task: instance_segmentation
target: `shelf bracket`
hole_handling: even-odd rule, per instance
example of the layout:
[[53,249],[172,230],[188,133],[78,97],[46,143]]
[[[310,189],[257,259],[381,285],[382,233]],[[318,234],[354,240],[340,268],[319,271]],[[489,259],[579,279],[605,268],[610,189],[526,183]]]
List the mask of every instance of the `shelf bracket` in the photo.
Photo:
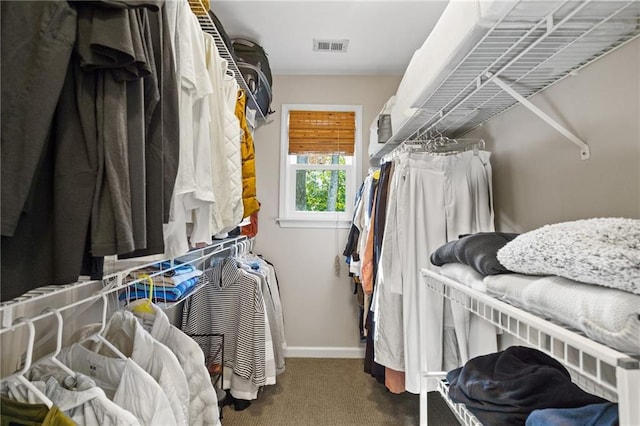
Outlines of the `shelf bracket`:
[[517,92],[505,82],[496,76],[490,73],[486,73],[489,80],[495,84],[508,94],[514,98],[525,107],[534,113],[580,148],[580,156],[582,160],[590,159],[590,150],[588,145],[583,141],[536,106]]

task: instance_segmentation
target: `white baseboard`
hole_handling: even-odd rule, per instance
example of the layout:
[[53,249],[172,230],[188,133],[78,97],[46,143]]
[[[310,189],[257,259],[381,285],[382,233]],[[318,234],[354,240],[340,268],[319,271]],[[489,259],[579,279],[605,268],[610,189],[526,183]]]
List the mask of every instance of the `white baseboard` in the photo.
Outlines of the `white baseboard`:
[[365,346],[359,347],[296,347],[288,346],[286,353],[286,357],[289,358],[364,358],[365,354]]

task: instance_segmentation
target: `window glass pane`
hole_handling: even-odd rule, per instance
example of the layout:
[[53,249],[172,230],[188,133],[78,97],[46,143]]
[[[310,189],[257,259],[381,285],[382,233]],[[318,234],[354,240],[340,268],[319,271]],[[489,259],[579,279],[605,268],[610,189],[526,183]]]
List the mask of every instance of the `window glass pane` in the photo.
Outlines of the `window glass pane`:
[[289,155],[289,164],[307,164],[328,165],[333,164],[348,165],[352,164],[353,157],[339,154],[337,155],[315,154],[310,153],[305,155]]
[[337,212],[344,212],[346,203],[346,171],[342,170],[296,170],[296,211]]

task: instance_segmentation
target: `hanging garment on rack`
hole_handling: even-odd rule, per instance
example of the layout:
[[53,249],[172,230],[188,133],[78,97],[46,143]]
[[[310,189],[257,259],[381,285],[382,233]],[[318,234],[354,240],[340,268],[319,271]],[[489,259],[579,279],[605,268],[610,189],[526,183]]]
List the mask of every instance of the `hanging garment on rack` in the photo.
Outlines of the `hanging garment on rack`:
[[[229,179],[229,164],[227,160],[225,132],[225,123],[227,111],[225,87],[225,77],[228,67],[228,62],[220,56],[212,35],[203,32],[205,45],[207,62],[206,62],[209,79],[214,90],[209,99],[211,118],[210,128],[211,158],[211,167],[213,178],[213,184],[212,188],[214,199],[209,218],[212,234],[216,234],[227,226],[231,226],[233,220],[232,209],[230,198],[231,186]],[[239,132],[239,125],[236,120],[235,124],[237,132]]]
[[[214,389],[208,372],[205,366],[205,362],[202,350],[196,342],[176,327],[171,324],[166,314],[157,305],[152,305],[153,313],[134,313],[143,327],[157,340],[168,347],[176,356],[185,374],[189,388],[189,421],[191,425],[216,426],[220,424],[216,393]],[[126,309],[132,309],[141,302],[135,302],[128,305]]]
[[408,162],[408,154],[401,154],[394,162],[389,184],[389,190],[388,204],[386,212],[384,236],[381,249],[381,256],[378,269],[375,291],[371,308],[374,313],[374,319],[377,326],[373,339],[373,351],[375,362],[397,371],[405,371],[405,365],[402,300],[402,295],[392,291],[392,284],[387,278],[387,270],[391,269],[391,262],[399,262],[400,249],[397,235],[398,229],[394,226],[394,221],[398,214],[398,202],[400,183],[405,175]]
[[[32,185],[37,176],[38,164],[46,146],[58,99],[62,90],[75,38],[77,13],[66,0],[43,2],[1,2],[1,25],[3,45],[2,54],[2,80],[1,95],[3,108],[1,116],[2,130],[2,173],[2,236],[13,236],[28,200]],[[40,28],[47,28],[48,32],[42,32]],[[56,38],[49,35],[56,34]]]
[[378,196],[376,199],[376,204],[374,207],[376,211],[376,216],[373,229],[374,235],[374,246],[373,281],[376,281],[380,259],[386,219],[386,213],[389,194],[389,188],[393,171],[393,162],[388,162],[381,165],[378,190]]
[[[146,119],[149,120],[146,136],[146,145],[144,161],[145,177],[146,227],[146,249],[138,249],[131,253],[119,255],[119,258],[127,258],[152,255],[164,253],[163,224],[169,221],[171,199],[176,178],[179,158],[179,138],[180,124],[178,118],[178,90],[173,42],[169,27],[169,11],[179,2],[163,2],[159,13],[148,13],[159,95],[159,102],[151,115],[145,114]],[[153,97],[154,89],[152,79],[144,79],[145,97]],[[140,163],[134,165],[140,168]]]
[[[83,255],[89,253],[97,258],[96,265],[101,264],[100,255],[123,254],[145,245],[146,222],[143,188],[139,172],[144,170],[145,128],[157,102],[157,79],[154,72],[151,17],[159,13],[159,2],[151,1],[143,3],[81,2],[51,2],[45,3],[4,2],[3,9],[3,30],[20,35],[21,40],[33,40],[38,45],[28,46],[21,42],[21,59],[36,58],[47,63],[46,67],[34,64],[10,85],[3,84],[3,99],[9,100],[21,90],[19,82],[36,70],[46,68],[52,70],[45,85],[34,82],[41,93],[27,97],[38,101],[40,114],[26,114],[20,120],[30,120],[23,126],[36,132],[47,118],[49,88],[56,90],[58,66],[66,58],[63,68],[67,73],[56,101],[57,111],[49,129],[49,138],[38,158],[36,179],[26,185],[31,194],[23,227],[9,239],[3,239],[3,282],[11,282],[16,292],[46,284],[65,284],[77,281],[83,265]],[[24,32],[39,31],[42,25],[29,25],[52,15],[57,21],[46,26],[55,37],[40,41]],[[11,121],[3,109],[3,161],[11,158],[4,136],[10,136]],[[15,58],[2,62],[17,70],[23,62]],[[60,42],[71,52],[72,44],[77,47],[69,57],[64,50],[54,51]],[[9,166],[3,169],[3,182],[11,182]],[[32,255],[27,263],[19,258],[26,248]],[[33,6],[39,9],[29,12],[27,20],[19,14]],[[3,299],[17,296],[3,289]],[[33,241],[38,241],[38,250],[32,250]],[[52,7],[64,7],[53,15]],[[19,210],[24,210],[25,204],[18,202]],[[7,71],[3,76],[10,77],[13,71]],[[38,134],[32,139],[37,147]],[[4,196],[14,191],[2,191]],[[30,165],[23,171],[29,173]]]
[[[66,123],[61,129],[52,129],[60,112],[56,113],[58,101],[66,86],[72,83],[73,68],[69,63],[76,38],[77,12],[67,1],[47,2],[1,2],[2,56],[1,168],[2,172],[2,290],[0,294],[2,302],[11,299],[41,285],[75,281],[80,273],[95,179],[95,170],[81,138],[64,138],[65,130],[78,129],[77,123]],[[67,190],[63,194],[55,195],[56,188]],[[65,231],[69,233],[61,240],[55,239]],[[81,182],[78,186],[69,186],[69,182]],[[54,180],[57,171],[61,180]],[[47,68],[51,73],[42,73]]]
[[[186,376],[178,360],[171,350],[151,336],[140,324],[132,313],[127,311],[117,311],[111,317],[104,331],[103,336],[125,355],[129,357],[158,383],[169,400],[170,406],[178,425],[189,425],[189,389]],[[88,340],[83,344],[96,353],[106,356],[112,352],[99,341],[95,342]],[[95,325],[89,325],[78,330],[74,337],[82,340],[85,333],[93,334],[97,331]]]
[[242,179],[241,144],[242,130],[240,127],[240,122],[235,113],[237,99],[237,95],[239,88],[232,71],[226,70],[224,77],[224,90],[226,102],[224,126],[225,140],[225,148],[227,163],[228,174],[226,177],[229,183],[229,190],[226,203],[220,218],[221,234],[226,234],[234,228],[241,222],[244,216],[244,209],[242,199]]
[[189,242],[187,238],[187,223],[195,219],[194,230],[191,235],[193,244],[199,242],[210,243],[211,233],[209,227],[209,205],[213,200],[210,158],[209,126],[210,120],[209,102],[208,97],[214,92],[206,70],[204,38],[197,19],[189,10],[180,10],[178,23],[177,42],[178,52],[177,63],[179,87],[180,147],[178,170],[173,196],[171,220],[165,227],[165,253],[173,258],[189,251]]
[[242,181],[243,217],[248,217],[260,209],[260,205],[257,199],[256,190],[255,159],[255,154],[253,137],[249,129],[246,118],[246,93],[239,89],[235,113],[239,120],[242,131],[241,147],[242,163]]
[[[165,393],[155,380],[131,359],[110,358],[93,352],[77,343],[62,349],[58,357],[59,360],[73,370],[90,377],[104,391],[108,398],[122,408],[132,413],[143,426],[170,425],[177,425],[170,403]],[[44,359],[32,367],[29,373],[29,379],[45,381],[52,376],[59,382],[63,382],[68,375],[53,363]]]
[[225,374],[224,389],[230,389],[234,397],[248,400],[257,398],[258,387],[265,385],[265,317],[263,296],[257,279],[245,274],[237,267],[235,259],[227,258],[217,262],[199,278],[208,282],[203,289],[185,302],[183,309],[182,330],[191,335],[219,333],[225,335],[224,354],[224,363],[230,374]]
[[[426,349],[429,368],[436,370],[441,369],[443,356],[454,356],[442,352],[444,303],[442,298],[433,297],[426,301],[427,306],[422,306],[418,296],[418,287],[420,283],[420,269],[432,267],[429,262],[429,257],[432,252],[450,239],[455,239],[462,234],[494,230],[491,190],[491,167],[489,163],[490,153],[466,151],[450,155],[435,155],[428,153],[413,152],[398,156],[396,176],[397,197],[391,200],[397,205],[388,207],[381,263],[385,288],[402,297],[383,301],[377,307],[382,310],[376,330],[379,334],[396,340],[388,347],[389,353],[377,352],[376,359],[382,359],[401,352],[397,340],[402,340],[404,349],[404,365],[388,366],[406,373],[405,384],[409,392],[420,393],[420,339],[427,339]],[[421,309],[428,315],[428,329],[420,331],[418,314]],[[398,329],[397,318],[392,319],[399,308],[402,313],[402,329]]]
[[[61,385],[53,376],[46,381],[31,382],[37,387],[66,415],[77,425],[124,426],[140,426],[139,422],[134,415],[108,399],[103,390],[98,387],[89,377],[79,374],[74,377],[68,376]],[[37,400],[32,396],[30,391],[23,385],[12,385],[2,390],[3,397],[7,397],[13,401],[32,403]]]
[[[274,307],[275,319],[275,325],[276,333],[280,336],[276,336],[274,342],[276,357],[276,367],[281,370],[278,374],[284,370],[284,364],[287,347],[284,324],[284,317],[275,265],[272,264],[263,258],[259,258],[264,262],[263,269],[267,269],[268,273],[267,283],[269,288],[269,294]],[[282,358],[282,363],[278,362],[279,356]]]
[[0,400],[1,401],[0,410],[0,425],[4,426],[27,425],[58,426],[73,426],[76,424],[57,407],[48,408],[45,404],[38,404],[24,403],[11,400],[3,396]]
[[243,271],[256,277],[260,282],[261,290],[263,297],[269,330],[268,340],[266,346],[268,351],[270,344],[275,358],[275,374],[279,374],[283,372],[285,368],[285,360],[286,342],[284,334],[284,326],[282,316],[282,312],[277,285],[273,283],[274,276],[271,273],[271,267],[263,260],[256,256],[250,255],[245,255],[237,259],[238,263]]

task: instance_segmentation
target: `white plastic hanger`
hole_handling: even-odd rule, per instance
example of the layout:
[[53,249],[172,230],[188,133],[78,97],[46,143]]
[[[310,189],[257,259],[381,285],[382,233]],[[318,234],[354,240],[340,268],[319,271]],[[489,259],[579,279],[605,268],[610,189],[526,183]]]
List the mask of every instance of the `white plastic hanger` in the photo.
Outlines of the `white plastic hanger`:
[[56,348],[50,359],[57,366],[70,376],[75,377],[76,373],[63,363],[55,357],[60,353],[62,347],[63,325],[63,320],[62,316],[58,310],[51,308],[47,308],[42,312],[52,312],[56,316],[57,320],[57,333]]
[[106,339],[102,334],[106,328],[107,316],[108,306],[108,302],[106,294],[102,292],[98,292],[101,296],[104,303],[102,319],[101,326],[100,330],[93,336],[100,342],[104,344],[114,353],[121,359],[128,359],[128,357],[122,353],[119,349]]
[[32,321],[28,318],[20,317],[13,322],[13,326],[19,323],[25,323],[29,332],[27,348],[23,368],[9,378],[14,378],[24,385],[32,392],[50,409],[54,406],[53,402],[32,383],[28,381],[24,375],[29,369],[31,367],[35,338],[35,328]]

